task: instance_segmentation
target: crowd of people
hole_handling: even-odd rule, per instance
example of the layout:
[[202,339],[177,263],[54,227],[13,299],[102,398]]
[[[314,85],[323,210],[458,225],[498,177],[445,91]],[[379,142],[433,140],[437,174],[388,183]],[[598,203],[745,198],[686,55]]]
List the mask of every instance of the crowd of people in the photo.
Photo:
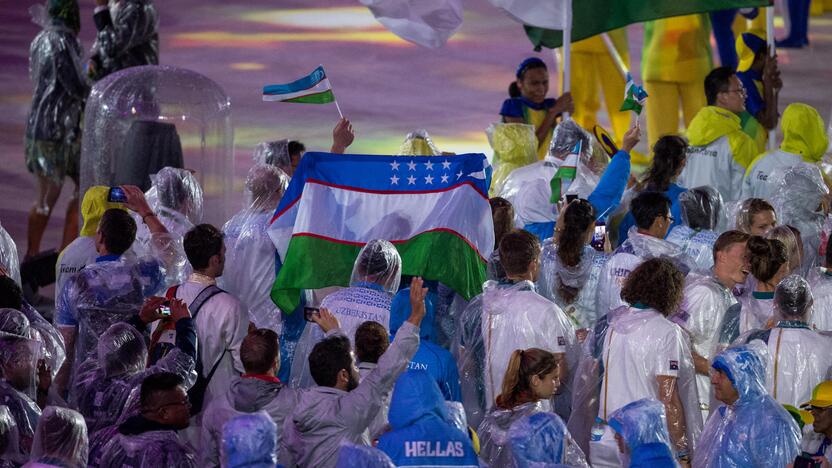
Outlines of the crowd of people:
[[[389,467],[393,466],[526,467],[795,467],[832,465],[832,200],[821,162],[829,144],[823,121],[811,106],[792,102],[779,117],[775,92],[782,86],[776,62],[752,32],[738,37],[738,64],[713,68],[701,82],[672,91],[708,105],[685,104],[686,133],[652,130],[649,165],[640,176],[632,172],[631,154],[641,138],[640,125],[618,130],[620,147],[604,145],[567,115],[575,109],[571,94],[548,99],[548,70],[540,58],[522,61],[491,133],[494,151],[490,206],[495,243],[483,263],[486,279],[480,294],[467,300],[439,279],[403,275],[403,259],[390,239],[367,239],[358,252],[348,286],[306,290],[296,310],[279,310],[270,295],[283,263],[267,229],[306,149],[300,142],[284,140],[258,145],[245,184],[246,207],[221,226],[203,223],[203,189],[194,173],[181,167],[164,167],[153,174],[148,192],[134,185],[92,186],[70,205],[61,253],[56,262],[55,316],[36,310],[25,297],[15,243],[0,227],[0,467]],[[99,34],[85,75],[80,65],[78,2],[74,0],[48,0],[42,32],[32,44],[34,103],[26,131],[26,163],[39,180],[39,198],[30,215],[27,257],[39,255],[41,239],[65,176],[77,182],[81,112],[89,83],[125,67],[158,63],[157,15],[147,0],[96,1],[95,24]],[[416,158],[443,155],[424,131],[410,133],[398,153]],[[334,127],[331,154],[344,153],[354,140],[352,125],[344,118]],[[765,134],[779,124],[784,137],[778,149],[764,151]],[[658,41],[667,25],[652,25],[648,35]],[[654,76],[652,87],[668,86]]]

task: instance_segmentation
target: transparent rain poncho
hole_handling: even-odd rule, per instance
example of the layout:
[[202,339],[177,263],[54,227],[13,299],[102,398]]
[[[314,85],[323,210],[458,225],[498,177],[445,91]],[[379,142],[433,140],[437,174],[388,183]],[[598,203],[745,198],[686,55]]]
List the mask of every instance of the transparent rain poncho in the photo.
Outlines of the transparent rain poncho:
[[0,404],[0,467],[5,468],[13,468],[23,464],[26,460],[25,456],[20,450],[20,437],[15,419],[7,406]]
[[613,430],[623,438],[627,448],[625,459],[630,460],[622,465],[629,467],[631,462],[637,463],[641,466],[649,466],[648,462],[656,460],[656,454],[672,461],[675,459],[668,431],[664,405],[656,399],[645,398],[628,404],[617,410],[611,414],[608,421]]
[[772,202],[779,217],[779,224],[792,225],[800,231],[804,247],[804,253],[800,273],[805,276],[811,268],[819,264],[817,253],[819,249],[820,237],[828,208],[828,198],[829,190],[824,181],[820,170],[816,165],[802,163],[783,171],[777,171],[770,176],[777,188]]
[[397,155],[408,156],[437,156],[443,154],[436,146],[427,131],[423,129],[419,129],[408,134],[400,147]]
[[186,388],[190,387],[196,379],[194,359],[175,347],[154,365],[146,369],[148,354],[144,338],[137,330],[127,323],[115,323],[104,332],[97,343],[97,355],[80,365],[75,379],[76,397],[74,404],[86,419],[91,434],[115,423],[123,412],[131,392],[140,386],[145,377],[159,372],[171,372],[183,378]]
[[[75,351],[72,375],[77,375],[77,368],[88,358],[95,355],[98,338],[114,323],[125,321],[140,311],[145,299],[150,296],[159,293],[164,285],[164,270],[158,261],[146,258],[134,262],[125,259],[101,262],[86,266],[79,274],[66,284],[57,304],[57,315],[65,314],[74,318],[77,322],[77,330],[75,342]],[[71,399],[74,392],[70,386]]]
[[88,459],[89,465],[94,467],[101,466],[101,459],[103,455],[103,451],[109,441],[118,435],[118,427],[132,417],[140,414],[140,387],[135,387],[130,393],[118,419],[115,423],[111,425],[94,432],[88,432],[89,440],[89,455]]
[[203,203],[203,190],[195,176],[188,170],[164,166],[156,175],[151,175],[152,187],[144,194],[150,207],[167,230],[168,234],[152,234],[137,212],[132,214],[137,226],[136,239],[133,245],[133,250],[139,257],[165,252],[166,280],[167,285],[181,284],[186,281],[192,270],[184,251],[183,242],[185,234],[202,221]]
[[807,277],[814,299],[814,307],[809,321],[810,327],[816,330],[824,332],[832,332],[832,273],[825,268],[819,267],[812,270]]
[[383,452],[375,448],[361,445],[355,445],[348,443],[343,443],[340,447],[337,462],[335,468],[395,468],[395,466],[388,456]]
[[534,414],[546,412],[540,400],[523,404],[511,409],[495,409],[487,414],[479,425],[476,432],[480,440],[480,447],[479,458],[488,466],[495,467],[513,467],[514,457],[512,451],[512,442],[509,431],[515,422]]
[[[604,424],[616,410],[634,401],[646,398],[669,401],[675,391],[683,411],[667,421],[685,421],[684,434],[678,445],[694,452],[697,439],[702,427],[702,417],[699,407],[693,360],[686,333],[655,310],[621,307],[600,320],[585,342],[582,355],[574,381],[573,413],[567,425],[574,438],[590,454],[590,462],[601,460],[617,462],[618,452],[612,429]],[[682,426],[672,426],[670,432],[681,432]]]
[[824,335],[810,328],[808,323],[812,313],[813,299],[808,282],[798,275],[791,275],[782,280],[777,287],[774,298],[774,327],[769,329],[754,330],[742,335],[737,341],[743,343],[760,340],[767,344],[768,352],[766,382],[766,390],[778,403],[798,406],[811,399],[813,390],[816,385],[832,376],[832,362],[829,358],[832,354],[832,337]]
[[791,415],[769,395],[765,388],[767,351],[762,342],[754,341],[752,343],[727,348],[714,358],[712,372],[721,371],[725,373],[739,394],[738,398],[732,405],[722,404],[710,417],[703,431],[693,457],[693,467],[740,467],[761,466],[782,467],[791,464],[800,452],[801,432]]
[[0,332],[0,387],[0,405],[6,406],[14,419],[18,428],[20,452],[28,456],[32,447],[33,438],[41,411],[35,400],[36,394],[36,373],[39,356],[40,345],[37,341],[23,338],[15,333]]
[[290,155],[288,150],[289,144],[289,139],[280,139],[282,140],[259,142],[255,148],[252,156],[255,164],[265,164],[274,166],[280,169],[286,174],[290,174],[293,172]]
[[597,291],[597,316],[600,317],[617,308],[626,305],[620,295],[626,277],[641,263],[651,258],[668,258],[685,274],[694,268],[693,259],[689,256],[677,245],[662,239],[639,233],[637,227],[633,226],[629,231],[627,240],[616,249],[604,266],[600,276]]
[[0,377],[22,392],[34,399],[36,390],[38,361],[43,358],[41,351],[43,345],[38,341],[39,335],[33,332],[25,315],[18,311],[11,309],[2,309],[2,315],[0,315],[0,359]]
[[229,468],[274,468],[277,463],[277,427],[269,415],[264,410],[256,413],[238,416],[230,420],[223,425],[222,448],[222,466]]
[[190,445],[183,437],[173,430],[154,430],[135,435],[125,435],[117,432],[104,448],[100,463],[101,467],[155,468],[160,467],[197,468],[196,457]]
[[20,274],[20,264],[16,245],[14,241],[7,231],[0,224],[0,264],[6,271],[9,277],[10,277],[20,286],[22,286]]
[[[23,302],[23,312],[12,309],[0,309],[0,330],[19,335],[39,342],[41,346],[40,357],[45,360],[51,371],[53,379],[66,358],[66,350],[63,337],[54,326],[43,318],[34,307],[25,302]],[[26,318],[26,323],[17,334],[7,327],[12,322],[18,322],[21,316]]]
[[77,412],[71,409],[54,406],[50,406],[45,408],[38,424],[34,439],[32,451],[30,458],[31,462],[37,466],[42,463],[47,466],[59,466],[65,468],[86,468],[88,460],[88,433],[84,418]]
[[698,271],[705,272],[709,271],[713,265],[713,245],[721,232],[727,228],[727,218],[720,194],[711,187],[705,186],[691,189],[679,195],[682,217],[682,224],[675,226],[664,239],[681,247],[687,255],[692,258]]
[[557,218],[557,206],[549,201],[552,193],[550,182],[570,151],[580,142],[581,148],[576,178],[571,182],[562,186],[562,194],[573,194],[586,200],[596,187],[608,163],[608,156],[596,146],[592,137],[572,120],[568,120],[558,125],[555,129],[548,155],[542,161],[538,161],[515,170],[506,178],[499,196],[506,199],[514,206],[517,225],[521,227],[533,223],[554,222]]
[[159,56],[158,15],[152,1],[148,0],[123,0],[116,2],[110,1],[111,24],[99,30],[92,49],[93,59],[99,68],[95,74],[95,79],[99,79],[111,73],[130,67],[154,64],[158,64]]
[[61,183],[66,175],[78,177],[81,137],[81,119],[86,98],[89,92],[89,83],[84,73],[82,64],[84,53],[76,32],[81,24],[71,24],[72,9],[78,15],[78,6],[67,2],[63,11],[34,7],[32,21],[44,28],[30,44],[29,67],[29,76],[33,86],[31,109],[27,119],[25,132],[26,144],[26,163],[29,171]]
[[493,123],[485,130],[489,143],[493,150],[492,166],[494,170],[492,176],[492,182],[489,192],[493,197],[502,192],[503,184],[510,173],[519,168],[534,163],[538,160],[537,155],[537,141],[533,125],[514,123]]
[[517,349],[540,348],[556,354],[564,353],[566,360],[567,374],[553,400],[540,403],[545,411],[554,411],[568,419],[571,405],[571,382],[579,352],[574,326],[566,315],[558,306],[536,293],[533,283],[525,280],[514,284],[499,284],[489,280],[484,286],[484,292],[472,300],[461,316],[458,331],[461,335],[458,363],[463,399],[468,419],[472,425],[478,425],[487,413],[495,404],[495,399],[501,391],[504,376],[512,353]]
[[[683,301],[679,309],[670,319],[681,327],[689,334],[693,352],[708,360],[712,358],[718,348],[719,340],[720,325],[730,307],[738,302],[731,291],[724,286],[710,273],[703,276],[690,274],[686,279]],[[699,399],[699,406],[703,413],[703,421],[709,415],[711,403],[711,385],[709,376],[696,373],[696,381]]]
[[270,295],[276,276],[275,269],[276,249],[267,232],[276,207],[288,182],[288,178],[283,171],[274,166],[265,164],[257,164],[250,169],[246,182],[246,187],[250,200],[249,205],[228,221],[223,227],[226,260],[224,273],[218,280],[219,286],[240,300],[244,307],[248,310],[251,321],[259,328],[269,328],[280,334],[282,327],[281,311],[272,301]]
[[[320,308],[326,308],[338,318],[343,332],[352,342],[356,331],[360,324],[368,320],[376,321],[389,330],[390,310],[393,296],[398,289],[401,275],[401,258],[395,247],[387,240],[372,240],[361,249],[355,261],[350,281],[350,287],[335,292],[327,296],[320,304]],[[308,356],[316,343],[325,336],[318,326],[311,324],[306,326],[296,348],[291,375],[291,386],[298,388],[307,388],[314,385],[309,372]]]
[[[563,264],[557,254],[557,246],[552,238],[543,242],[540,270],[536,283],[540,294],[558,305],[567,315],[578,328],[591,328],[597,319],[596,312],[596,297],[600,276],[604,266],[609,259],[610,255],[596,250],[588,245],[584,247],[579,264],[573,267],[568,267]],[[572,302],[568,303],[561,297],[559,290],[561,283],[566,287],[579,290],[577,296]]]
[[549,467],[560,464],[572,467],[589,467],[584,454],[572,438],[563,422],[556,414],[541,412],[525,416],[515,422],[510,426],[509,435],[515,467],[520,468],[540,468]]

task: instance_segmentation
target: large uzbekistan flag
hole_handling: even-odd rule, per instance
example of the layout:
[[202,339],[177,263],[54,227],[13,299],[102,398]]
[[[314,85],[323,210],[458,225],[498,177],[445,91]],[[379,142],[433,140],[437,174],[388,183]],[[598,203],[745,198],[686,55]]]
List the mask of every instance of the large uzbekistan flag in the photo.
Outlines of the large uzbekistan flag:
[[[628,25],[662,18],[737,8],[771,6],[774,0],[572,0],[572,41],[574,42]],[[526,22],[525,28],[527,35],[537,51],[542,47],[555,48],[562,46],[562,31],[531,26]],[[538,2],[530,0],[508,2],[512,7],[506,8],[511,15],[518,19],[534,17],[540,14],[545,14],[554,7],[540,8],[544,1]],[[561,23],[552,17],[552,25]],[[511,10],[518,7],[517,11]]]
[[411,156],[343,155],[312,152],[304,155],[277,210],[269,230],[283,264],[272,290],[272,299],[284,311],[293,311],[300,302],[300,289],[313,289],[336,285],[348,286],[355,258],[363,245],[372,239],[386,239],[396,246],[402,258],[402,273],[440,281],[468,299],[479,293],[485,280],[486,262],[493,248],[494,239],[492,219],[487,193],[491,177],[491,168],[483,154],[469,154],[449,156]]
[[318,66],[313,72],[306,76],[290,83],[284,84],[267,85],[263,89],[263,101],[274,101],[300,103],[323,104],[329,103],[335,100],[330,83],[322,66]]

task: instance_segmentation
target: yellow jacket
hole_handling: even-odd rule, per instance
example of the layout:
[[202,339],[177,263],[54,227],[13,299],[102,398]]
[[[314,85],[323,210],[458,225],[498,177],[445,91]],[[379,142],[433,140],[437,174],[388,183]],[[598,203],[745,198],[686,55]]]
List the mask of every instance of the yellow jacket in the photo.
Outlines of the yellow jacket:
[[801,155],[804,161],[810,163],[818,163],[823,157],[829,145],[828,135],[824,127],[824,123],[818,112],[811,106],[801,103],[791,103],[785,110],[781,119],[781,127],[784,137],[779,149],[786,152]]
[[699,14],[649,21],[644,24],[644,44],[642,56],[642,80],[647,81],[658,81],[684,83],[701,82],[712,68],[712,60],[710,44],[710,23],[706,14]]
[[692,120],[687,130],[687,136],[690,146],[707,146],[722,137],[727,136],[733,159],[744,168],[748,167],[757,154],[756,142],[743,131],[739,116],[731,111],[715,106],[706,106]]

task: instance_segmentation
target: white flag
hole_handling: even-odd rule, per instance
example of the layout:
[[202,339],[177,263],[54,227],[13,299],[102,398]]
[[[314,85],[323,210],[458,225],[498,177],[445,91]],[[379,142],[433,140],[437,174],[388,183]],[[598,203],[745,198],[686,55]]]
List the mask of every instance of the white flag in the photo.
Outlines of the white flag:
[[462,25],[463,17],[462,0],[360,0],[362,4],[368,7],[376,19],[390,31],[406,40],[428,48],[438,48],[444,45],[448,40]]
[[503,11],[516,20],[524,24],[541,28],[557,30],[563,30],[568,26],[567,13],[567,3],[573,0],[489,0],[491,4]]

